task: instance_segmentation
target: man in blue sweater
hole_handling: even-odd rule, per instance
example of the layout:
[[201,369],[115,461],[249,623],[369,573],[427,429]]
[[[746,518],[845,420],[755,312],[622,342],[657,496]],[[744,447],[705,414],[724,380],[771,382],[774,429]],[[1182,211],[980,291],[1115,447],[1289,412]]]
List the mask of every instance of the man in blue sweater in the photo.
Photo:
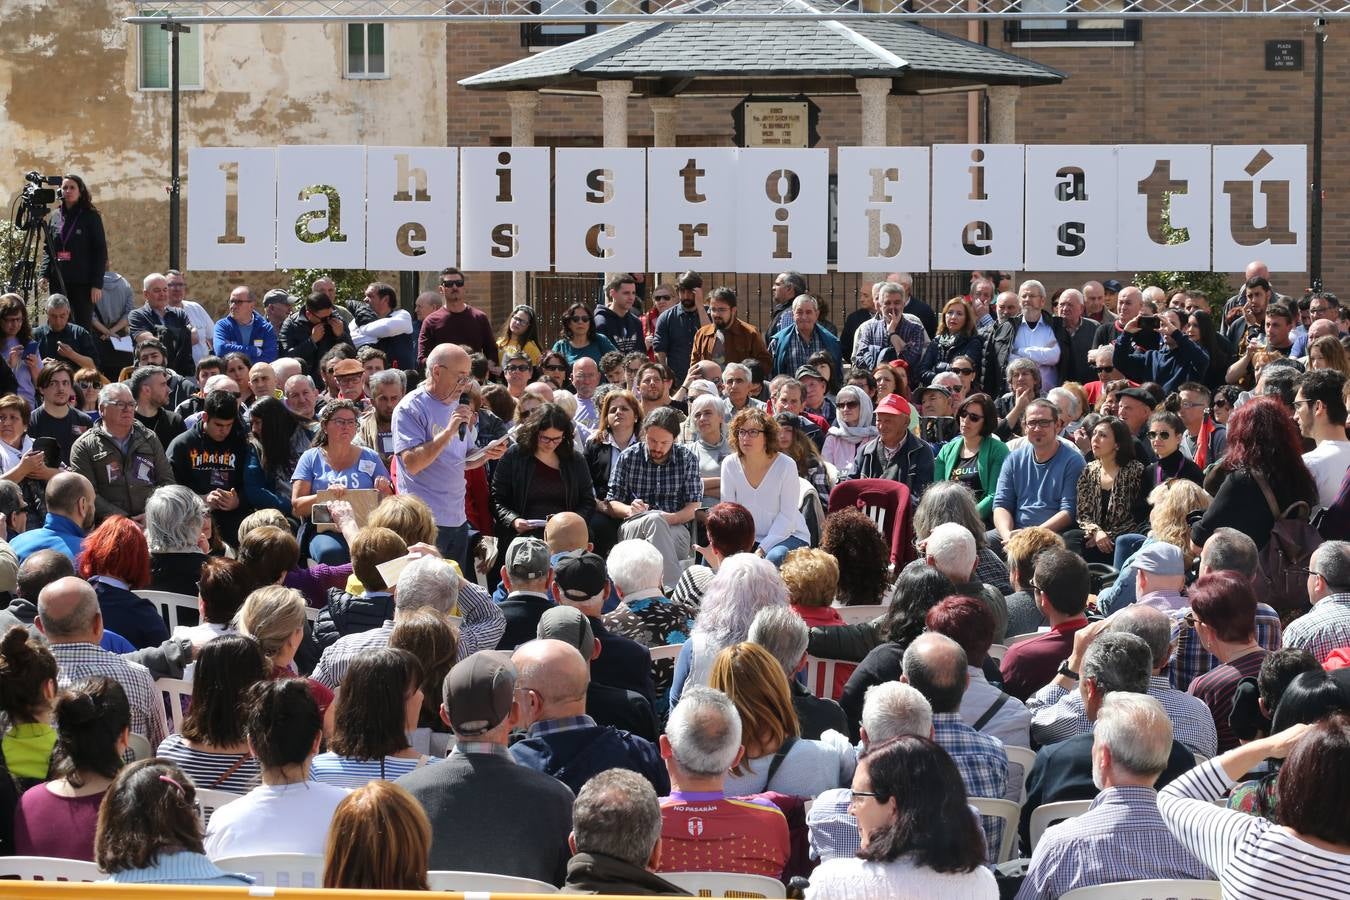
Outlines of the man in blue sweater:
[[47,512],[43,526],[14,536],[9,543],[20,564],[36,552],[46,549],[55,550],[74,560],[80,551],[85,533],[94,523],[95,495],[93,486],[85,477],[76,472],[64,471],[54,476],[49,480],[44,494]]
[[1155,381],[1170,393],[1186,382],[1198,382],[1204,379],[1209,363],[1209,354],[1185,334],[1179,314],[1173,310],[1165,310],[1159,315],[1160,327],[1156,329],[1143,329],[1139,315],[1126,323],[1116,341],[1115,362],[1122,373],[1129,379],[1136,382]]
[[1075,535],[1068,533],[1076,528],[1077,483],[1085,464],[1084,458],[1072,445],[1058,440],[1056,426],[1059,413],[1054,404],[1043,398],[1029,404],[1023,420],[1028,443],[1009,454],[1001,469],[995,494],[993,512],[994,529],[986,535],[991,546],[1000,553],[1003,544],[1014,531],[1029,526],[1041,526],[1061,534],[1069,546]]
[[233,352],[242,352],[249,356],[251,363],[272,362],[278,357],[277,335],[271,323],[254,310],[255,303],[248,286],[238,286],[231,293],[229,303],[230,313],[215,324],[214,343],[217,355],[222,357]]

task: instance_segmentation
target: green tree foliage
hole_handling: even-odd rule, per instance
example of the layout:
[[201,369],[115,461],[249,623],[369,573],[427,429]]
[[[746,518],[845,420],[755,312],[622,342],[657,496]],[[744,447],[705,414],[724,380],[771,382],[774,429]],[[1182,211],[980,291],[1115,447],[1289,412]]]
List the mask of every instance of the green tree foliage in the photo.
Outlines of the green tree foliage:
[[[1208,271],[1153,271],[1149,272],[1136,272],[1132,283],[1141,288],[1153,285],[1160,287],[1170,296],[1178,290],[1198,290],[1204,292],[1216,322],[1222,322],[1223,305],[1233,291],[1225,274]],[[1170,194],[1164,199],[1162,230],[1169,244],[1183,243],[1189,239],[1189,230],[1182,228],[1173,228],[1170,222]]]

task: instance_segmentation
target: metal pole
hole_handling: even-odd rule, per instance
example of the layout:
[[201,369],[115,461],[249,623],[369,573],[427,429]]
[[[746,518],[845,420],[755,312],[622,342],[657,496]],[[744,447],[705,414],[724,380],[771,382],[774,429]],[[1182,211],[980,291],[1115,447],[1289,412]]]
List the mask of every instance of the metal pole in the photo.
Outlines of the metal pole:
[[169,269],[180,269],[180,201],[181,197],[179,132],[180,128],[180,79],[179,75],[180,49],[180,34],[190,31],[190,27],[171,21],[160,25],[161,29],[168,31],[170,36],[171,135],[171,178],[169,190]]
[[1322,274],[1323,197],[1324,188],[1322,178],[1324,62],[1324,47],[1326,39],[1326,18],[1315,19],[1315,57],[1313,116],[1313,134],[1310,221],[1309,233],[1310,243],[1309,273],[1311,290],[1318,291],[1323,289]]

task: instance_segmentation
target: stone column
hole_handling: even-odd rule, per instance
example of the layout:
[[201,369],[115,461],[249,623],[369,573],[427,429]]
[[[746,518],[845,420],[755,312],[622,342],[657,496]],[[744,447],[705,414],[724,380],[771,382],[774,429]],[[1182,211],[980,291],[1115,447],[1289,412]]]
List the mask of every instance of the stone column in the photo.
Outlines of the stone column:
[[892,85],[891,78],[856,78],[855,84],[862,100],[861,107],[861,135],[860,146],[884,146],[887,139],[887,128],[888,98]]
[[902,96],[893,94],[887,97],[887,129],[886,142],[887,146],[899,147],[903,145],[902,110]]
[[[511,146],[520,147],[534,146],[536,140],[535,131],[536,116],[540,103],[540,94],[536,91],[510,91],[506,97],[511,116]],[[528,302],[528,272],[512,272],[512,306]]]
[[603,147],[626,147],[628,143],[628,98],[633,89],[633,82],[629,80],[598,80],[596,87],[602,101]]
[[648,101],[653,117],[653,146],[660,147],[672,147],[676,145],[677,131],[677,116],[680,104],[678,97],[650,97]]
[[989,139],[991,143],[1016,143],[1016,119],[1015,108],[1021,89],[1016,86],[995,86],[988,88],[990,129]]

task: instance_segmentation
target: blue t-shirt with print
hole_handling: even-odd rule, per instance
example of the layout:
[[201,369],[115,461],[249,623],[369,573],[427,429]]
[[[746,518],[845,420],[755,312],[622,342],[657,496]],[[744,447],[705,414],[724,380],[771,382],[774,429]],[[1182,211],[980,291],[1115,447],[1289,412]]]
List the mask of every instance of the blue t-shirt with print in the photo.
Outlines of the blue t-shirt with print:
[[292,477],[293,482],[308,481],[314,492],[339,484],[348,489],[373,489],[376,477],[389,478],[388,470],[376,451],[368,448],[360,448],[360,454],[353,466],[340,470],[334,470],[321,448],[316,447],[305,451],[299,459]]

